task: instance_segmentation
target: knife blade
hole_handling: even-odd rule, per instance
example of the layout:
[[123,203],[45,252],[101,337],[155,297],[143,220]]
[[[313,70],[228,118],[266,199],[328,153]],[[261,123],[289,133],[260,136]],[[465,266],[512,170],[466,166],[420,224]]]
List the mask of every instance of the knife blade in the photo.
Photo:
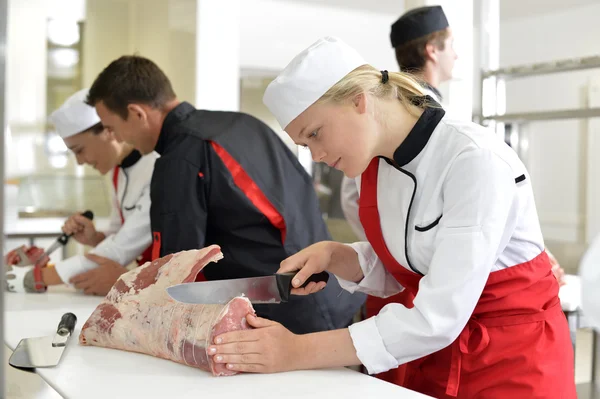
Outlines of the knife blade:
[[[167,288],[167,292],[172,299],[187,304],[226,304],[234,298],[240,296],[245,296],[254,304],[276,304],[289,301],[292,287],[291,281],[297,272],[281,273],[268,276],[222,280],[195,282],[178,284]],[[301,286],[304,287],[311,282],[327,282],[330,274],[326,271],[313,275]]]
[[29,369],[55,366],[59,363],[65,348],[71,337],[77,321],[77,317],[72,313],[65,313],[61,318],[54,336],[39,337],[22,339],[9,359],[9,364],[15,368],[24,369]]

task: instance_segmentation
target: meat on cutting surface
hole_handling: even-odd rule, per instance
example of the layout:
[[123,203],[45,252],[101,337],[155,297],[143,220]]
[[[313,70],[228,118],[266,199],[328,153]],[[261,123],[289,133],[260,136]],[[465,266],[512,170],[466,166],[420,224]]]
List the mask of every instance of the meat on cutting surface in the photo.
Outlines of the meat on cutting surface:
[[219,261],[223,256],[218,246],[214,245],[200,250],[184,251],[155,260],[122,275],[101,303],[92,314],[83,327],[79,339],[80,344],[98,346],[142,353],[170,360],[209,371],[218,376],[237,374],[226,369],[223,364],[215,364],[206,352],[207,346],[213,341],[213,337],[224,332],[251,328],[246,321],[246,315],[255,313],[251,304],[246,297],[233,298],[227,305],[195,305],[176,302],[166,293],[166,288],[176,284],[195,281],[197,275],[207,263]]

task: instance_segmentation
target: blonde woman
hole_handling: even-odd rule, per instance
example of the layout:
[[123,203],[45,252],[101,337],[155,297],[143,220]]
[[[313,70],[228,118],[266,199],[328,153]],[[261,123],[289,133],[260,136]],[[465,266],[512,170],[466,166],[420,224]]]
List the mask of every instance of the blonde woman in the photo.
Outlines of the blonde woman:
[[[268,87],[263,100],[293,141],[310,148],[314,158],[341,170],[360,184],[360,216],[368,241],[347,245],[331,242],[316,243],[282,262],[280,272],[298,270],[293,285],[298,288],[309,275],[325,270],[335,274],[344,289],[385,297],[404,291],[398,303],[388,304],[375,316],[344,329],[307,335],[295,335],[270,320],[247,316],[254,330],[219,335],[209,350],[216,362],[225,363],[232,371],[267,372],[363,364],[371,375],[402,366],[407,369],[402,386],[439,398],[575,398],[573,356],[568,327],[560,307],[557,281],[544,248],[529,176],[516,154],[493,134],[477,124],[447,120],[443,111],[409,75],[377,70],[366,63],[357,52],[338,39],[327,36],[300,53]],[[311,283],[305,288],[293,291],[297,294],[310,294],[323,288],[323,283]]]

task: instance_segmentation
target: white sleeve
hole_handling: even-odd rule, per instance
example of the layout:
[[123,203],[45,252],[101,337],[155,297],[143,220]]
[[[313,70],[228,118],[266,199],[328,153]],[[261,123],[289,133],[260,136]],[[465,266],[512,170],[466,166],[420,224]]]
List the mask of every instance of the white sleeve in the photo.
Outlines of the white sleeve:
[[506,245],[511,233],[515,229],[518,210],[517,188],[511,167],[498,157],[486,150],[475,150],[459,156],[454,162],[444,183],[443,196],[444,200],[443,215],[435,241],[435,247],[428,273],[421,279],[412,310],[396,303],[386,305],[378,315],[350,326],[350,332],[359,358],[370,374],[382,372],[435,352],[451,344],[458,336],[468,321],[479,299],[495,261]]
[[[151,244],[152,240],[150,224],[150,205],[149,184],[143,190],[134,210],[127,218],[119,230],[114,234],[107,237],[89,252],[100,256],[108,258],[124,266],[126,266],[142,253]],[[76,256],[57,263],[55,266],[57,272],[63,282],[68,283],[69,278],[94,268],[98,265],[83,256]]]
[[359,240],[366,241],[366,236],[359,217],[359,191],[355,180],[344,176],[341,185],[341,207],[346,220]]
[[600,243],[600,234],[594,240],[587,250],[581,262],[580,268],[580,272],[582,291],[582,310],[584,315],[595,329],[600,330]]
[[357,252],[360,266],[363,272],[364,277],[358,284],[341,278],[336,276],[339,283],[342,288],[351,293],[360,292],[379,297],[385,298],[401,292],[403,288],[398,282],[387,270],[377,256],[374,250],[369,242],[359,242],[351,244],[347,244]]

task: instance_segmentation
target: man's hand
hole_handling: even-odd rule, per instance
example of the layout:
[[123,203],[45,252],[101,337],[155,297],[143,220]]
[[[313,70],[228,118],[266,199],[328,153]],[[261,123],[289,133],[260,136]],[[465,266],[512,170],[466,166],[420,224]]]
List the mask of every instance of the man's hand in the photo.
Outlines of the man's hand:
[[96,231],[93,221],[83,216],[79,213],[77,213],[68,218],[61,230],[67,235],[72,234],[72,237],[78,242],[84,245],[88,245],[94,247],[100,243],[105,238],[104,234]]
[[74,285],[76,289],[83,290],[84,294],[89,295],[96,295],[103,296],[107,294],[120,276],[128,271],[127,269],[116,262],[106,258],[92,254],[87,254],[86,257],[92,261],[98,264],[98,267],[87,272],[82,273],[71,278],[69,282]]

